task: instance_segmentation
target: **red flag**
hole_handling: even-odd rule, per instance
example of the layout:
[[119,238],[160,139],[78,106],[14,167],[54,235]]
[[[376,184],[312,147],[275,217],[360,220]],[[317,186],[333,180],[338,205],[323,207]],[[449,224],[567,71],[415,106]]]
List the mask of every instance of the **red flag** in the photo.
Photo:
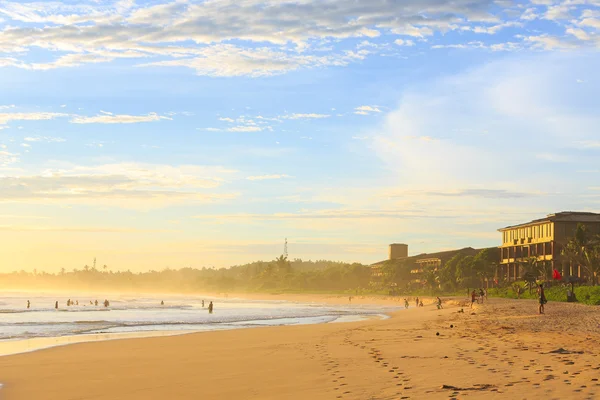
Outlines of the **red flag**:
[[555,269],[554,268],[553,275],[553,279],[556,280],[561,280],[562,278],[561,274]]

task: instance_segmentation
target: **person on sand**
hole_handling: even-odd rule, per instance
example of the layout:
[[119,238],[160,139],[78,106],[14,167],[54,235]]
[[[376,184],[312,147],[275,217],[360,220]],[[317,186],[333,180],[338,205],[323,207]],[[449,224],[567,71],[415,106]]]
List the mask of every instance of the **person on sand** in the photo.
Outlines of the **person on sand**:
[[435,299],[437,299],[437,307],[438,309],[442,309],[443,308],[442,305],[442,301],[440,297],[439,296]]
[[212,314],[213,312],[213,305],[212,301],[211,301],[208,307],[209,314]]
[[484,289],[484,295],[486,300],[488,300],[488,289],[486,289],[488,288]]
[[473,304],[476,302],[477,298],[477,294],[475,290],[476,289],[474,289],[471,294],[471,308],[473,308]]
[[55,304],[55,309],[58,309],[58,301],[56,301]]
[[30,309],[30,302],[28,299],[27,304],[27,309]]
[[206,307],[205,306],[205,302],[206,301],[202,300],[202,308]]
[[480,302],[483,304],[484,298],[484,292],[482,288],[480,288],[479,293]]
[[543,284],[539,284],[539,286],[537,292],[539,300],[539,314],[543,314],[545,313],[544,306],[547,302],[544,291]]
[[416,306],[418,309],[419,305],[419,299],[417,296],[416,301]]
[[423,307],[424,306],[422,300],[419,302],[419,307]]
[[409,303],[408,299],[405,298],[404,301],[405,309],[408,309],[409,307]]
[[164,301],[161,301],[161,306],[164,306]]

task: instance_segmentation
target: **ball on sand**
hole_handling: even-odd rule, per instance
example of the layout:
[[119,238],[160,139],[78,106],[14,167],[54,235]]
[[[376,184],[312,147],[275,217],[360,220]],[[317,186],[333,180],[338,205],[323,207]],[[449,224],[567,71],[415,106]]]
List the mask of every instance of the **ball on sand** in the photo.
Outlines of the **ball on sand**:
[[454,325],[450,325],[450,328],[454,328]]
[[440,335],[439,332],[436,332],[436,336],[439,336]]

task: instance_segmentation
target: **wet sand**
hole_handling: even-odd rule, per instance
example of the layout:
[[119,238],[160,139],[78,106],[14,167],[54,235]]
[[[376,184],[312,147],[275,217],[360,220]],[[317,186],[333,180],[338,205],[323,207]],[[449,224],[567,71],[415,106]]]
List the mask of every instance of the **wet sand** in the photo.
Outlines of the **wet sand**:
[[490,300],[487,304],[458,314],[459,308],[448,304],[443,311],[431,306],[400,311],[389,319],[334,324],[276,327],[202,333],[179,336],[133,339],[79,344],[0,358],[0,398],[4,400],[61,399],[358,399],[444,399],[461,398],[534,399],[600,399],[600,375],[599,336],[600,308],[562,303],[548,303],[545,315],[539,317],[535,301]]

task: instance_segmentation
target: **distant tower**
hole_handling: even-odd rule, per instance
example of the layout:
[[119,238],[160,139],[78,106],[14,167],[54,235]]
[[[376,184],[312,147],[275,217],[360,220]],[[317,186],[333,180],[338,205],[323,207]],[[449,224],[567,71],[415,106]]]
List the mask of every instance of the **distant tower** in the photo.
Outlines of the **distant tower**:
[[404,258],[408,257],[408,245],[406,244],[390,244],[389,247],[389,260],[392,260]]
[[288,246],[287,237],[285,240],[283,256],[285,257],[283,258],[287,258],[288,256]]

